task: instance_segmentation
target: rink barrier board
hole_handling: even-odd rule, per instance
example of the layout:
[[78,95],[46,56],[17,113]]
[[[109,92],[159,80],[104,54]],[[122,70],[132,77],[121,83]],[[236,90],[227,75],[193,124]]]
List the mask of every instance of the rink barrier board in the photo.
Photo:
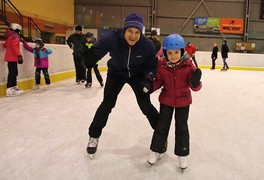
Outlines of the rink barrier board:
[[[75,71],[73,70],[71,71],[69,71],[60,73],[50,74],[51,85],[52,84],[56,82],[59,82],[68,79],[75,78]],[[20,89],[24,90],[28,90],[32,89],[35,83],[35,79],[33,78],[31,79],[18,80],[17,84]],[[0,97],[5,96],[6,94],[6,84],[0,84]],[[101,67],[99,66],[98,68],[100,71],[101,72],[107,71],[107,67]],[[45,81],[43,75],[41,78],[41,85],[45,85]],[[92,72],[94,73],[93,70]]]
[[[230,66],[230,69],[228,70],[236,70],[251,71],[264,71],[264,67],[251,67],[235,66]],[[205,65],[199,65],[199,68],[204,69],[211,69],[211,66]],[[222,66],[216,66],[216,69],[220,69],[218,70],[222,69]]]
[[[51,82],[53,83],[76,77],[75,76],[75,71],[69,71],[67,72],[58,73],[52,74],[50,76]],[[33,79],[21,80],[19,80],[18,83],[18,87],[22,89],[23,90],[27,90],[32,89],[32,88],[35,83],[35,79],[31,78]],[[264,67],[240,67],[232,66],[231,65],[230,70],[235,70],[252,71],[264,71]],[[6,95],[6,84],[0,84],[0,97]],[[212,67],[210,66],[200,65],[199,68],[204,69],[209,69]],[[107,67],[100,67],[99,65],[99,70],[102,72],[107,71]],[[44,79],[42,76],[41,81],[41,85],[45,85]],[[223,67],[221,66],[216,66],[216,69],[219,70]]]

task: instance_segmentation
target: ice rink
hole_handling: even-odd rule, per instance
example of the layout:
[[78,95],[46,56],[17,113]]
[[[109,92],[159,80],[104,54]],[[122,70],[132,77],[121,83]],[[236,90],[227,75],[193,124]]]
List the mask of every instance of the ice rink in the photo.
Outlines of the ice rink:
[[[147,160],[150,154],[149,146],[153,132],[147,120],[138,108],[133,92],[128,85],[124,87],[118,98],[117,104],[110,115],[108,123],[100,139],[97,155],[91,161],[85,151],[88,140],[87,129],[91,122],[95,112],[102,100],[103,90],[93,75],[93,87],[85,90],[84,85],[76,85],[72,79],[53,84],[50,90],[26,91],[24,95],[19,97],[0,97],[0,180],[7,180],[150,180],[169,180],[173,179],[204,180],[260,180],[264,178],[264,87],[264,72],[244,71],[236,71],[232,70],[225,72],[218,70],[213,71],[204,69],[202,78],[203,88],[198,92],[193,92],[193,104],[191,105],[189,122],[190,134],[191,153],[188,158],[189,166],[183,174],[179,168],[177,157],[173,154],[174,140],[174,123],[173,121],[168,140],[168,150],[163,159],[153,166],[148,165]],[[151,95],[152,102],[158,110],[159,106],[158,98],[159,90]],[[106,73],[102,73],[105,79]]]

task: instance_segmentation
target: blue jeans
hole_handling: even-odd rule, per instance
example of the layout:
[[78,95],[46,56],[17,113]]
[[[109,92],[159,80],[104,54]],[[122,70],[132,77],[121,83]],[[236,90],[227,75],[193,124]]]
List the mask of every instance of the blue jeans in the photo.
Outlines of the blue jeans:
[[228,65],[226,61],[226,58],[222,58],[223,60],[223,69],[229,69]]

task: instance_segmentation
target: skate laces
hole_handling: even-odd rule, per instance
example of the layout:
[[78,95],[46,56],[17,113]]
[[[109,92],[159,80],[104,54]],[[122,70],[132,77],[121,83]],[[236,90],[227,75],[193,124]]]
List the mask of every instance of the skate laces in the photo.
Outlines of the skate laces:
[[90,138],[89,140],[88,147],[96,147],[98,142],[98,138]]

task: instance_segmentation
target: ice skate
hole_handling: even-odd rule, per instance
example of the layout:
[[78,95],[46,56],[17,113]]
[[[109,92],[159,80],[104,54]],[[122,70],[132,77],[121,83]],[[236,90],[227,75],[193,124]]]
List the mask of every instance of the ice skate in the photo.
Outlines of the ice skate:
[[92,84],[93,83],[88,83],[86,84],[85,85],[86,88],[91,88]]
[[24,91],[20,89],[16,86],[14,88],[17,92],[17,93],[22,95],[24,92]]
[[81,82],[81,84],[84,84],[86,80],[82,79]]
[[49,90],[50,88],[50,84],[48,84],[45,86],[45,90]]
[[152,152],[152,153],[149,159],[148,158],[148,162],[150,165],[154,165],[157,161],[163,157],[163,154],[158,153],[156,152]]
[[33,90],[36,90],[40,89],[40,85],[38,84],[36,84],[33,86]]
[[87,148],[86,150],[89,155],[90,159],[94,159],[93,158],[97,150],[99,138],[94,138],[90,137],[89,140],[87,147]]
[[188,164],[187,157],[185,156],[180,156],[178,157],[179,161],[179,165],[182,171],[183,173],[185,168],[186,169],[188,166]]
[[23,94],[23,91],[16,87],[9,87],[11,88],[7,88],[6,91],[6,96],[9,97],[19,96]]

